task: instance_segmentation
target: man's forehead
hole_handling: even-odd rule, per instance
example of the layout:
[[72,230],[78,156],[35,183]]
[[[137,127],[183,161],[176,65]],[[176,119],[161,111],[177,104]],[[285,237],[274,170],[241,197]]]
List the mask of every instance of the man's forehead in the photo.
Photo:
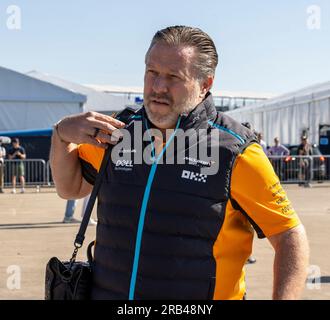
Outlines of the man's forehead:
[[160,43],[156,43],[150,50],[146,60],[146,65],[156,65],[166,67],[170,69],[177,70],[178,68],[182,68],[189,67],[196,54],[194,48],[186,46],[171,46],[166,44]]

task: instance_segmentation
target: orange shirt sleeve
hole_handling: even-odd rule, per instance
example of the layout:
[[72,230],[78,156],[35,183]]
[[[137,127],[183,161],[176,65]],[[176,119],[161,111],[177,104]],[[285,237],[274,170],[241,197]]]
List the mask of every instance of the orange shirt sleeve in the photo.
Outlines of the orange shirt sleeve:
[[300,224],[300,220],[292,206],[281,184],[261,146],[257,144],[252,144],[241,154],[237,158],[233,169],[231,183],[231,196],[245,212],[248,216],[261,230],[266,237],[268,237],[283,232]]
[[78,145],[78,155],[80,159],[81,169],[83,178],[89,183],[93,185],[95,184],[97,173],[100,168],[104,153],[104,149],[99,148],[92,145],[86,144],[80,144],[82,145]]
[[87,162],[92,165],[95,170],[99,171],[103,157],[104,153],[104,149],[88,144],[82,144],[78,145],[78,155],[80,159]]

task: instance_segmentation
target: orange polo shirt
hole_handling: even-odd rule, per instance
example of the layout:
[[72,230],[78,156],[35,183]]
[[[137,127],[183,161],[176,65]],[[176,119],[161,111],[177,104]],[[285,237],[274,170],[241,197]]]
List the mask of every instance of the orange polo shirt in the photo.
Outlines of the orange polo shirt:
[[[232,173],[231,188],[231,196],[261,230],[266,237],[268,237],[283,232],[299,225],[300,221],[284,191],[272,166],[259,144],[252,144],[242,154],[238,156],[234,165]],[[245,274],[244,265],[246,261],[252,253],[253,229],[247,217],[243,215],[241,211],[234,209],[231,201],[229,201],[226,208],[226,213],[224,223],[213,248],[213,253],[216,260],[216,286],[214,295],[214,299],[242,299],[245,292]]]
[[[238,155],[233,168],[231,180],[231,197],[245,213],[240,210],[229,200],[226,207],[225,220],[213,248],[213,253],[216,263],[216,281],[214,299],[242,299],[245,292],[245,275],[244,264],[252,252],[252,246],[254,233],[251,222],[258,231],[259,237],[263,235],[267,237],[286,231],[300,224],[300,220],[291,205],[267,157],[264,153],[261,146],[257,144],[251,144],[242,154]],[[83,144],[78,147],[79,157],[92,165],[98,171],[105,150],[90,145]]]

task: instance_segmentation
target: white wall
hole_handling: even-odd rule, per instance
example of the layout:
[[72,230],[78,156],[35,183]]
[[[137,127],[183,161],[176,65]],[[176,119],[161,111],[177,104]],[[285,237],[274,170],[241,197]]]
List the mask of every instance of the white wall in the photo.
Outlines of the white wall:
[[26,102],[0,101],[0,131],[24,130],[33,129],[41,129],[50,128],[53,124],[66,115],[82,112],[78,103],[46,102]]
[[330,97],[324,97],[317,100],[303,101],[294,103],[292,100],[288,102],[270,104],[266,105],[239,109],[226,113],[239,122],[250,122],[255,130],[263,132],[264,138],[268,145],[272,145],[274,137],[278,136],[283,144],[299,144],[301,135],[303,130],[309,128],[309,142],[318,144],[319,140],[319,124],[330,124]]

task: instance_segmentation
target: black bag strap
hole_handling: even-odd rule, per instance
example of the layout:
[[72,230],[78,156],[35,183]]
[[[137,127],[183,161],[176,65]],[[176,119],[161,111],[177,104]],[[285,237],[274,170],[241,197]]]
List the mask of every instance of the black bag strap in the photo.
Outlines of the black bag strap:
[[75,261],[78,250],[82,247],[85,237],[86,230],[88,226],[89,222],[93,209],[105,172],[111,155],[112,148],[108,144],[108,148],[105,151],[99,171],[96,177],[96,180],[89,200],[78,232],[75,239],[74,244],[75,249],[74,250],[72,256],[70,260],[70,264],[69,268],[70,270],[72,265]]
[[88,226],[91,214],[98,194],[102,181],[104,175],[110,158],[112,148],[108,145],[108,147],[105,151],[102,161],[100,169],[98,174],[97,174],[95,183],[89,200],[78,232],[75,239],[74,245],[80,247],[82,246],[85,238],[85,233]]
[[[95,202],[107,167],[109,161],[111,156],[112,149],[110,144],[108,144],[108,148],[105,151],[99,171],[96,177],[96,180],[89,200],[78,232],[75,239],[74,244],[74,250],[70,262],[69,269],[71,269],[72,265],[75,261],[78,250],[82,247],[85,237],[85,233],[88,226],[89,222]],[[122,121],[121,117],[128,117],[137,113],[141,109],[135,109],[137,108],[132,109],[127,107],[127,108],[120,112],[109,115],[114,118],[119,119]]]
[[[105,151],[98,174],[97,174],[95,183],[89,200],[81,223],[80,228],[74,242],[75,248],[79,248],[82,247],[85,238],[85,234],[92,212],[102,181],[104,175],[110,158],[112,149],[110,144],[108,144],[108,148]],[[127,108],[121,112],[117,113],[117,112],[112,113],[110,116],[117,119],[129,108]],[[129,109],[130,113],[133,112]]]

